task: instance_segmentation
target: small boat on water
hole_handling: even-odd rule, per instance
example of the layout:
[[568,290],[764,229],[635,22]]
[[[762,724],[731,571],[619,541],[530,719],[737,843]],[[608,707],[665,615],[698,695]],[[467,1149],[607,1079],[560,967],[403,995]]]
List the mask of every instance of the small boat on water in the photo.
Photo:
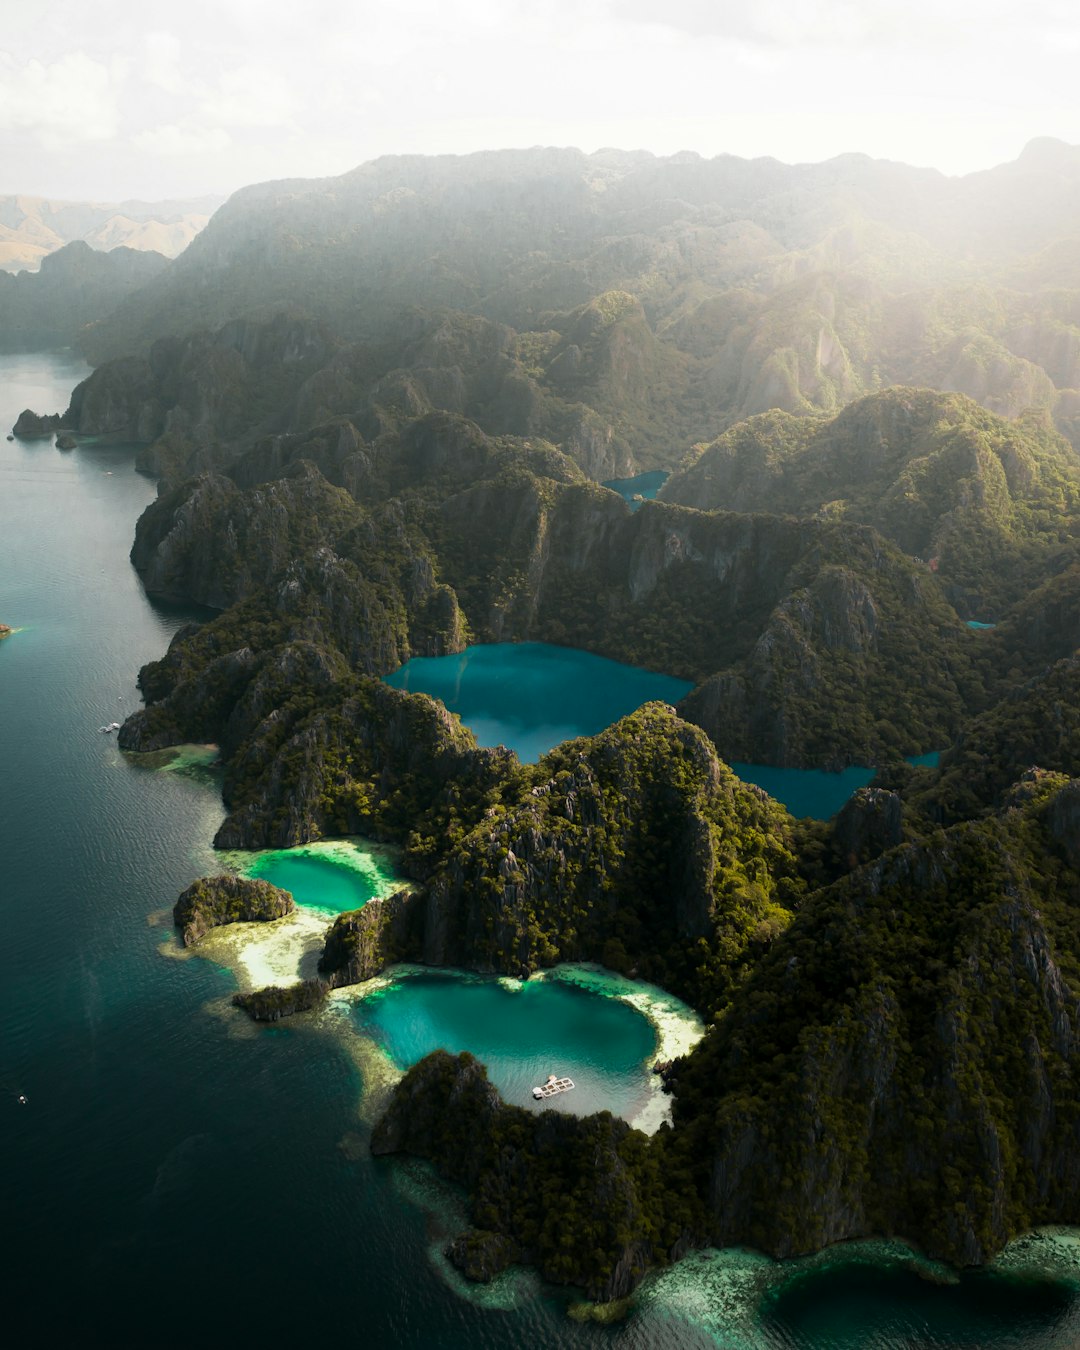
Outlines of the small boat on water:
[[119,731],[121,724],[115,721],[111,723],[100,727],[99,731],[104,734],[108,734]]
[[536,1086],[531,1090],[535,1100],[542,1100],[574,1088],[574,1081],[567,1077],[559,1078],[551,1073],[544,1084]]

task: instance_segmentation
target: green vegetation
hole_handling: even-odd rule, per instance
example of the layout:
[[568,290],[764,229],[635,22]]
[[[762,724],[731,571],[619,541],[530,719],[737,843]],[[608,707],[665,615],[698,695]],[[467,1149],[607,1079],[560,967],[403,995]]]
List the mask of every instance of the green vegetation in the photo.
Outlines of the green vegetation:
[[455,1057],[438,1050],[413,1067],[396,1089],[389,1110],[376,1127],[371,1148],[378,1154],[407,1151],[431,1158],[446,1176],[469,1187],[474,1230],[451,1248],[451,1255],[474,1278],[491,1278],[511,1260],[521,1257],[536,1265],[548,1280],[581,1285],[591,1299],[607,1302],[627,1296],[650,1265],[662,1263],[702,1234],[705,1216],[689,1172],[668,1158],[668,1132],[653,1141],[606,1112],[580,1119],[548,1111],[537,1115],[502,1103],[481,1065],[468,1053]]
[[192,946],[213,927],[239,922],[268,922],[294,912],[295,905],[291,894],[265,881],[222,874],[199,879],[186,888],[175,904],[173,913],[174,923],[182,929],[185,945]]

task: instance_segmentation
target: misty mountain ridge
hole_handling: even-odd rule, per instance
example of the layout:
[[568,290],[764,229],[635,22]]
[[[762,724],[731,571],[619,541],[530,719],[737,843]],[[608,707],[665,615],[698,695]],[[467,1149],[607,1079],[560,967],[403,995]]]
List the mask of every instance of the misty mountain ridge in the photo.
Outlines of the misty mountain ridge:
[[190,243],[224,199],[219,195],[208,194],[197,198],[148,202],[129,200],[119,203],[67,202],[23,194],[0,196],[0,270],[15,272],[22,270],[37,271],[45,257],[76,239],[104,252],[120,246],[175,257]]
[[[743,418],[775,408],[798,414],[836,411],[853,398],[896,383],[963,392],[1006,417],[1039,406],[1073,439],[1080,406],[1080,296],[1068,271],[1080,225],[1080,152],[1060,142],[1035,141],[1011,164],[960,179],[858,155],[791,167],[774,160],[561,149],[488,152],[459,157],[386,156],[335,178],[265,183],[236,192],[180,257],[83,333],[81,343],[93,361],[147,352],[157,338],[219,328],[236,319],[269,320],[282,311],[319,322],[344,340],[364,344],[373,375],[421,385],[421,402],[475,416],[453,391],[476,384],[483,361],[474,349],[464,365],[442,350],[402,360],[402,329],[497,325],[499,352],[524,351],[525,404],[554,398],[583,410],[593,436],[623,445],[596,462],[600,474],[674,465],[694,441],[710,439]],[[573,328],[590,306],[616,311],[604,376]],[[560,441],[558,426],[543,416],[533,429]],[[490,429],[529,434],[514,420]]]

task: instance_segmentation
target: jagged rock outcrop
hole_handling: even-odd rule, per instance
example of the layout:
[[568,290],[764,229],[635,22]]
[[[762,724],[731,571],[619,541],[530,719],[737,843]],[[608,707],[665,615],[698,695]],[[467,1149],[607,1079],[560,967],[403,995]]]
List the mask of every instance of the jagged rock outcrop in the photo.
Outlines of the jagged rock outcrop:
[[344,533],[360,517],[351,499],[343,490],[332,487],[314,467],[301,463],[289,468],[287,476],[242,493],[227,477],[206,474],[158,497],[139,518],[131,558],[149,593],[165,598],[187,600],[223,609],[274,579],[291,561]]
[[850,867],[869,862],[903,842],[903,801],[898,793],[879,788],[865,787],[855,791],[836,816],[831,837],[834,850]]
[[30,440],[51,438],[60,425],[62,420],[59,414],[40,415],[29,409],[25,409],[18,417],[12,429],[14,437],[23,440]]
[[422,958],[423,900],[419,893],[401,890],[388,897],[368,901],[361,909],[338,916],[328,933],[318,967],[320,974],[331,988],[363,982],[377,975],[388,965]]
[[260,879],[250,879],[227,874],[199,879],[186,888],[175,904],[173,912],[174,923],[182,929],[185,945],[195,945],[211,928],[237,922],[266,922],[283,917],[296,909],[290,893]]
[[1055,662],[1037,676],[1013,688],[986,711],[968,720],[955,744],[942,754],[936,779],[917,798],[920,808],[936,820],[949,822],[999,809],[1014,780],[1032,765],[1072,777],[1080,773],[1080,655]]
[[1074,515],[1080,505],[1080,456],[1045,420],[1030,414],[1013,423],[983,410],[966,398],[916,389],[891,389],[854,402],[828,421],[766,413],[729,429],[663,485],[662,499],[707,510],[776,511],[869,524],[908,554],[927,560],[965,616],[999,611],[1040,580],[1047,559],[1060,549],[1062,515]]
[[750,1244],[786,1258],[836,1242],[883,1232],[902,1233],[933,1255],[961,1265],[984,1263],[1013,1235],[1041,1222],[1073,1222],[1080,1213],[1080,1103],[1074,1083],[1080,1021],[1072,908],[1077,898],[1077,875],[1063,866],[1040,821],[1061,827],[1071,814],[1072,786],[1058,806],[1061,778],[1032,778],[992,823],[959,825],[920,844],[904,845],[812,897],[752,976],[721,1025],[684,1064],[677,1083],[676,1128],[696,1156],[710,1159],[705,1184],[715,1239]]
[[770,909],[769,888],[753,891],[741,850],[744,836],[761,828],[777,881],[784,871],[785,816],[753,790],[746,789],[721,762],[705,736],[661,704],[649,704],[592,739],[575,742],[548,755],[512,807],[490,812],[457,847],[428,885],[422,951],[425,962],[520,973],[561,960],[649,963],[673,946],[711,936],[738,912],[738,932],[729,934],[733,947],[744,943],[753,924],[742,907]]
[[[167,265],[167,259],[155,251],[118,247],[104,252],[79,239],[46,253],[37,272],[24,271],[14,275],[0,271],[0,312],[4,316],[0,331],[0,351],[38,351],[77,347],[86,326],[100,321]],[[10,220],[4,220],[4,237],[0,242],[0,258],[12,245]]]

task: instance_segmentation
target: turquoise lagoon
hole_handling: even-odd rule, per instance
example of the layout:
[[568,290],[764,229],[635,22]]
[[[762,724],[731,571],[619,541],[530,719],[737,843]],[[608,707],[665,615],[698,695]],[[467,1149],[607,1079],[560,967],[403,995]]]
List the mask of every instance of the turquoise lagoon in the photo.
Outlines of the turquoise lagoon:
[[[857,789],[869,784],[877,772],[875,768],[852,766],[838,772],[811,769],[783,768],[751,763],[733,762],[731,767],[744,781],[754,783],[786,806],[794,817],[807,817],[825,821],[838,812]],[[937,767],[942,751],[933,751],[921,755],[909,757],[907,762],[916,767]]]
[[533,642],[476,645],[456,655],[413,659],[385,679],[397,689],[426,693],[439,699],[471,729],[482,746],[506,745],[524,762],[534,762],[559,743],[576,736],[593,735],[652,699],[674,704],[692,689],[692,683],[610,660],[581,650]]
[[[97,444],[63,455],[47,443],[6,442],[0,436],[0,498],[5,503],[0,619],[22,631],[0,644],[0,815],[5,827],[0,999],[0,1203],[10,1233],[4,1325],[12,1342],[98,1347],[269,1344],[310,1336],[330,1296],[346,1305],[366,1344],[414,1350],[513,1350],[540,1345],[597,1350],[830,1350],[855,1344],[850,1327],[867,1291],[844,1248],[807,1263],[780,1264],[748,1252],[699,1253],[648,1280],[628,1320],[614,1329],[580,1325],[565,1318],[566,1293],[514,1279],[481,1292],[454,1282],[440,1256],[451,1229],[405,1196],[438,1189],[428,1169],[369,1157],[362,1109],[370,1081],[336,1022],[355,1023],[354,1006],[260,1030],[228,1006],[238,975],[213,960],[161,958],[171,905],[185,884],[222,865],[209,846],[223,815],[218,788],[207,773],[150,772],[96,729],[139,706],[134,677],[141,663],[158,658],[191,611],[150,604],[127,561],[136,516],[155,497],[154,483],[135,472],[131,452]],[[1058,1242],[1015,1243],[995,1270],[925,1294],[881,1252],[866,1250],[881,1272],[866,1346],[881,1350],[987,1346],[1042,1350],[1080,1344],[1077,1265],[1060,1261]],[[86,367],[68,356],[0,357],[0,425],[9,428],[22,409],[62,410]],[[195,1267],[223,1272],[175,1295],[168,1284]],[[333,904],[300,907],[324,929]],[[993,1327],[976,1301],[994,1296]],[[401,1178],[423,1180],[411,1193]]]
[[629,478],[616,479],[603,482],[603,486],[618,493],[630,504],[631,510],[637,510],[644,500],[655,500],[659,491],[670,475],[664,469],[644,472]]
[[[352,1014],[356,1027],[380,1046],[395,1068],[403,1072],[433,1050],[469,1051],[486,1065],[489,1077],[506,1101],[532,1110],[555,1109],[581,1115],[604,1109],[652,1131],[669,1112],[651,1063],[688,1051],[704,1032],[701,1022],[691,1010],[663,990],[594,967],[566,966],[523,980],[411,966],[395,968],[352,999]],[[531,1089],[552,1074],[573,1078],[574,1090],[538,1104]]]
[[[581,650],[533,642],[471,646],[458,655],[413,659],[385,679],[395,687],[436,696],[472,730],[482,746],[507,745],[524,762],[534,762],[562,741],[578,736],[593,735],[652,699],[675,704],[693,688],[692,683],[613,661]],[[838,811],[856,789],[869,783],[877,770],[858,766],[835,772],[786,768],[742,762],[730,765],[740,777],[763,788],[796,815],[826,820]],[[914,764],[936,764],[936,752],[909,760]]]
[[827,819],[837,812],[857,789],[868,784],[876,774],[877,769],[855,766],[836,772],[790,768],[782,768],[750,763],[734,762],[730,766],[739,777],[760,787],[785,806],[796,817],[810,817],[821,820]]
[[292,893],[296,904],[329,916],[359,908],[369,900],[386,896],[404,884],[396,869],[397,851],[365,840],[332,839],[286,849],[246,853],[238,851],[225,855],[226,861],[243,876],[265,880]]

